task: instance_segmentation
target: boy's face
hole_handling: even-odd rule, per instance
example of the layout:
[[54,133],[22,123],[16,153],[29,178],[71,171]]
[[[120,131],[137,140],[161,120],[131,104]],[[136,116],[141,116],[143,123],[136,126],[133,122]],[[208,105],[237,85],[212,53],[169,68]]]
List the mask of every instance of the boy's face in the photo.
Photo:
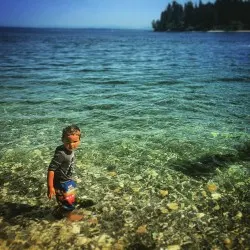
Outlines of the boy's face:
[[64,146],[67,150],[72,151],[74,150],[79,146],[80,142],[80,134],[71,134],[73,135],[68,135],[64,137],[62,141],[63,141]]

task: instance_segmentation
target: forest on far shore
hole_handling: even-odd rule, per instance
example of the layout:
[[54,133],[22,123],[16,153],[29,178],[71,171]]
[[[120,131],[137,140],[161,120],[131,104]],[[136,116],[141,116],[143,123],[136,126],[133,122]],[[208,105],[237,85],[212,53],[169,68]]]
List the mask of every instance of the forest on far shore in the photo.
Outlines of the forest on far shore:
[[191,1],[189,1],[183,5],[174,0],[173,2],[168,4],[165,10],[161,12],[160,19],[152,21],[152,28],[156,31],[196,31],[219,30],[231,31],[242,30],[250,30],[250,0],[217,0],[213,3],[209,2],[205,4],[200,0],[199,4],[195,4]]

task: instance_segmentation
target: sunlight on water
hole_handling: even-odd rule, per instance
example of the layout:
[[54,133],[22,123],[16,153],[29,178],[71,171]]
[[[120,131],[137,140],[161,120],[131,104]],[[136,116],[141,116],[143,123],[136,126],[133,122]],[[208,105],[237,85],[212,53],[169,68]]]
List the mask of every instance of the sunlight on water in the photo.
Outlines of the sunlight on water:
[[[249,147],[250,82],[249,71],[250,61],[249,34],[212,33],[170,33],[160,34],[144,31],[115,31],[81,30],[22,32],[5,30],[1,39],[0,59],[1,83],[0,103],[1,117],[1,138],[0,145],[1,163],[0,178],[4,187],[1,199],[34,205],[39,204],[46,204],[46,171],[56,146],[60,145],[61,131],[66,125],[74,123],[79,125],[85,135],[77,154],[78,176],[84,180],[78,186],[83,194],[99,201],[99,205],[95,209],[99,213],[98,207],[105,203],[100,197],[106,195],[103,190],[115,192],[119,188],[127,193],[131,185],[132,190],[147,189],[147,185],[151,185],[152,190],[167,188],[173,191],[172,201],[178,198],[186,207],[193,198],[182,198],[186,191],[179,188],[180,183],[187,183],[189,192],[202,189],[210,179],[220,184],[226,197],[228,183],[225,179],[230,177],[232,182],[245,182],[246,188],[249,171],[249,158],[247,158]],[[105,175],[108,169],[115,169],[116,182],[110,184],[111,179]],[[143,210],[146,206],[143,200],[137,206]],[[150,198],[155,200],[155,208],[159,205],[157,198]],[[176,241],[170,237],[168,244]],[[202,178],[197,183],[193,178]],[[153,197],[156,191],[150,191]],[[225,167],[230,172],[223,172]],[[167,208],[158,208],[162,211]]]

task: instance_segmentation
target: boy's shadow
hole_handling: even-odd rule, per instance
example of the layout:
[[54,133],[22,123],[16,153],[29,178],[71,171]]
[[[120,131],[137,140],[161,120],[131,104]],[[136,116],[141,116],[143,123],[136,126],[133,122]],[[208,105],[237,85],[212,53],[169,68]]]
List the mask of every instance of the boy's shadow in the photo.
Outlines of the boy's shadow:
[[6,202],[4,203],[0,203],[0,216],[2,216],[4,220],[5,221],[10,223],[15,221],[16,217],[21,215],[23,218],[36,219],[41,219],[46,218],[47,215],[51,213],[51,211],[52,211],[50,207],[42,207],[37,205],[31,206],[33,205],[15,203],[11,202]]
[[[4,203],[0,203],[0,216],[3,217],[3,220],[11,224],[16,224],[17,222],[17,218],[20,218],[32,220],[58,220],[52,216],[53,212],[55,208],[50,206],[45,206],[33,205],[25,204],[10,202],[6,202]],[[95,203],[91,200],[82,200],[84,201],[80,201],[78,207],[77,205],[78,210],[80,208],[85,208],[93,206]]]

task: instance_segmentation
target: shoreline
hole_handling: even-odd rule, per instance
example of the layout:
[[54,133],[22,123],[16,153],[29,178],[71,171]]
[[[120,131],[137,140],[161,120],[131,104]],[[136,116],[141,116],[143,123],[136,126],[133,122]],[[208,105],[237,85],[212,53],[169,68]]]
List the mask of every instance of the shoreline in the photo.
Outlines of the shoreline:
[[233,31],[229,30],[230,31],[222,30],[209,30],[205,32],[215,33],[226,32],[228,33],[229,32],[237,32],[241,33],[246,32],[246,33],[250,32],[250,30],[231,30]]
[[250,30],[172,30],[158,31],[154,31],[153,29],[153,32],[160,33],[165,33],[163,32],[170,33],[183,33],[187,32],[189,33],[193,32],[206,33],[250,33]]

